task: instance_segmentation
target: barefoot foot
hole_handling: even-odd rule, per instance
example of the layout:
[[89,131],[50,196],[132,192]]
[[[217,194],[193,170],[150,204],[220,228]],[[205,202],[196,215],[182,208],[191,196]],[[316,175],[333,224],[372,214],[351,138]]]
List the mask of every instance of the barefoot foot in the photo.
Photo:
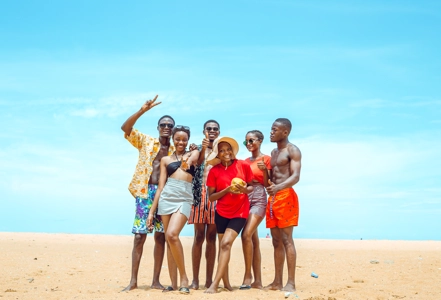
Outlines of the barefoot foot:
[[127,287],[122,290],[123,292],[126,291],[130,291],[134,289],[137,289],[137,283],[130,283]]
[[279,284],[274,282],[270,284],[263,289],[267,290],[281,290],[283,288],[282,284]]
[[264,288],[263,287],[262,283],[258,281],[256,281],[251,284],[251,288],[260,289]]
[[217,293],[217,286],[213,286],[215,285],[213,283],[209,288],[204,291],[204,293],[213,294]]
[[296,291],[295,285],[290,283],[288,283],[285,285],[286,286],[282,288],[282,291],[288,292],[292,292]]
[[162,290],[164,289],[164,286],[158,282],[153,282],[151,286],[149,286],[153,289],[157,289]]
[[198,290],[199,288],[199,282],[195,280],[193,280],[191,285],[188,287],[191,289]]

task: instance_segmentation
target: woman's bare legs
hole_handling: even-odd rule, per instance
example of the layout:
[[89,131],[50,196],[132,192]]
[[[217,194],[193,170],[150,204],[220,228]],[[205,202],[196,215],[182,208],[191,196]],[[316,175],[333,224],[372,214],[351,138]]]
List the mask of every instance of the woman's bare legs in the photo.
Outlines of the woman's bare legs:
[[[254,288],[262,288],[261,275],[261,256],[260,251],[259,240],[257,230],[258,225],[262,222],[263,218],[255,214],[250,214],[249,216],[241,237],[242,239],[243,251],[245,263],[245,272],[243,280],[243,285],[249,285]],[[254,273],[255,280],[252,284],[253,277],[251,271],[252,266]]]
[[219,234],[219,239],[220,243],[219,250],[219,259],[218,266],[214,280],[210,287],[204,293],[216,293],[220,282],[222,279],[224,282],[224,287],[231,290],[231,286],[229,282],[228,275],[228,265],[230,258],[232,245],[238,234],[237,232],[229,228],[227,228],[224,234]]
[[[189,283],[185,268],[184,256],[183,249],[179,236],[180,233],[187,221],[187,217],[178,211],[170,215],[163,215],[162,220],[164,225],[165,233],[165,237],[169,248],[175,263],[180,274],[180,287],[188,287]],[[172,273],[170,272],[170,276],[173,282]],[[169,264],[170,267],[170,261]]]

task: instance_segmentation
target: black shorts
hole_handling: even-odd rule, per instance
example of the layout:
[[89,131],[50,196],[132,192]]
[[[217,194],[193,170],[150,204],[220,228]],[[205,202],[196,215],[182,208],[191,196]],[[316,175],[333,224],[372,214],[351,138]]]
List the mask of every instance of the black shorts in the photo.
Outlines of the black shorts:
[[239,234],[240,232],[244,227],[247,219],[243,218],[233,218],[231,219],[220,216],[216,210],[215,215],[215,222],[218,234],[224,234],[227,228],[229,228],[235,231]]

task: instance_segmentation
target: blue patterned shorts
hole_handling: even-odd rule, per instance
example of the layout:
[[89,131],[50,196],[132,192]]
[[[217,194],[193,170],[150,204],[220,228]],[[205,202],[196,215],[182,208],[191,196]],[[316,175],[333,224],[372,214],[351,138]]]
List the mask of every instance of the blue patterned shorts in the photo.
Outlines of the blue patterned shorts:
[[157,232],[164,232],[163,224],[160,216],[155,213],[153,220],[153,228],[147,228],[146,223],[157,189],[157,185],[148,184],[148,198],[146,199],[140,197],[136,197],[136,213],[133,225],[132,232],[133,234],[139,233],[143,234],[152,233],[153,229]]

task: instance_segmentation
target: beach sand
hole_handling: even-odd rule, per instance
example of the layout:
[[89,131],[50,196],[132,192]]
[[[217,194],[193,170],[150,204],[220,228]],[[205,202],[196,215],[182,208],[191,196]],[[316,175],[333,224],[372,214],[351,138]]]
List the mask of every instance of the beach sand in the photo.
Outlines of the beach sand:
[[[140,268],[138,283],[139,289],[128,292],[120,292],[129,283],[133,236],[58,234],[26,233],[0,233],[0,299],[200,299],[284,299],[285,293],[280,291],[250,290],[238,290],[243,278],[244,266],[240,238],[234,243],[230,266],[230,279],[235,291],[229,292],[224,290],[214,295],[203,294],[204,289],[192,291],[190,295],[182,295],[177,292],[163,293],[159,290],[150,289],[153,263],[152,259],[153,239],[148,235]],[[289,299],[407,299],[441,299],[441,241],[378,241],[360,240],[356,241],[295,239],[297,254],[296,284],[297,290]],[[263,238],[261,242],[262,256],[262,272],[264,285],[271,283],[274,275],[272,239]],[[188,275],[191,281],[191,237],[182,237]],[[167,286],[170,282],[165,261],[161,277],[161,283]],[[205,262],[202,258],[200,281],[205,282]],[[311,277],[312,272],[318,274],[318,278]],[[286,265],[283,279],[286,283]]]

